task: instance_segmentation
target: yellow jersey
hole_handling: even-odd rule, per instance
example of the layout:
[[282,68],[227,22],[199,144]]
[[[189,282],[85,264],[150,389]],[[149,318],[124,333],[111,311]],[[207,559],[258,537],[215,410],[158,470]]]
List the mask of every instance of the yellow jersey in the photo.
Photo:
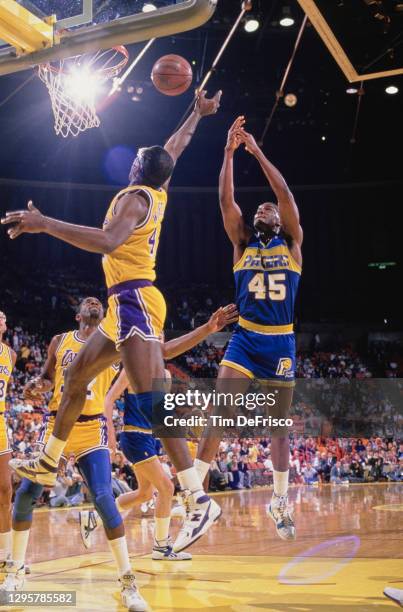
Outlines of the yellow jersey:
[[3,414],[5,411],[5,403],[7,388],[8,383],[11,376],[12,371],[13,367],[12,355],[11,350],[7,344],[0,342],[0,414]]
[[104,229],[114,216],[118,201],[125,194],[138,192],[145,196],[150,203],[146,217],[136,228],[123,244],[116,248],[112,253],[106,254],[103,258],[103,269],[105,274],[107,287],[111,287],[122,282],[140,279],[154,281],[156,276],[155,271],[155,265],[162,224],[167,202],[167,192],[162,189],[158,190],[142,185],[132,185],[119,192],[112,201],[106,215],[103,225]]
[[[55,370],[54,392],[51,400],[49,404],[49,410],[53,412],[57,411],[60,404],[63,392],[65,370],[72,362],[82,347],[86,342],[79,337],[78,331],[71,331],[62,335],[58,344],[55,355],[56,359]],[[119,364],[115,364],[105,370],[90,382],[87,389],[87,396],[82,413],[82,415],[92,416],[104,413],[104,400],[107,393],[115,376],[119,370]]]

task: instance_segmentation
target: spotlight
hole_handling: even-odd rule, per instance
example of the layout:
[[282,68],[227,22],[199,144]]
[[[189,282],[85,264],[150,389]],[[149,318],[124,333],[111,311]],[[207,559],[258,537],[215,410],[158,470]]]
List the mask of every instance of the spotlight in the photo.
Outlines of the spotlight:
[[291,9],[287,6],[282,7],[282,12],[281,17],[279,22],[281,26],[285,27],[289,27],[293,25],[294,25],[295,22],[291,14]]
[[326,136],[322,135],[324,136],[321,136],[321,140],[324,141],[326,141]]
[[260,25],[259,21],[255,18],[250,18],[245,21],[244,28],[246,32],[250,33],[254,32],[258,29]]
[[287,107],[294,107],[297,103],[298,100],[296,95],[292,93],[288,93],[284,98],[284,102]]
[[350,87],[346,89],[346,93],[349,94],[354,95],[352,94],[356,94],[358,93],[358,89],[354,87]]
[[154,4],[150,3],[145,3],[142,10],[144,13],[151,12],[157,9],[157,8]]
[[394,85],[390,85],[385,88],[385,92],[390,95],[392,95],[397,94],[399,90],[397,86]]

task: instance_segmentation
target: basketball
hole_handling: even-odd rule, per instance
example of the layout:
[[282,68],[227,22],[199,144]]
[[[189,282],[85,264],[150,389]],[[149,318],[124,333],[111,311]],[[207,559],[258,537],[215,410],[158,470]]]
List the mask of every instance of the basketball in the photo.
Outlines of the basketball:
[[170,96],[175,96],[185,93],[191,84],[193,76],[192,69],[190,65],[186,59],[178,55],[170,54],[162,57],[154,64],[151,75],[152,82],[157,90],[161,93]]

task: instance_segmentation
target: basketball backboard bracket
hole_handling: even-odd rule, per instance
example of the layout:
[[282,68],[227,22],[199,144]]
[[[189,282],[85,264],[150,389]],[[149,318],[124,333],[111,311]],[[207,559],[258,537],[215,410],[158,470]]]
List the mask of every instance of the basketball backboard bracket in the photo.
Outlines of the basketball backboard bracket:
[[[117,46],[146,41],[152,38],[167,36],[191,30],[199,27],[209,20],[214,13],[218,0],[185,0],[180,3],[164,7],[151,12],[141,13],[119,18],[112,21],[65,31],[67,21],[63,24],[64,29],[60,31],[60,23],[54,27],[60,35],[60,42],[52,47],[17,57],[14,49],[9,47],[0,50],[0,75],[16,72],[32,68],[36,65],[100,50],[105,50]],[[86,7],[80,17],[82,23],[82,19],[91,19],[87,2]],[[71,21],[69,27],[73,27]]]

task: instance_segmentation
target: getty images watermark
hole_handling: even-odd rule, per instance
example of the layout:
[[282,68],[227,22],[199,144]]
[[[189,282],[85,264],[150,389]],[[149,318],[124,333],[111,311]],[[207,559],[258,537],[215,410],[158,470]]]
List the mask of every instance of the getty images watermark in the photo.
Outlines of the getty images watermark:
[[293,420],[288,413],[289,402],[285,396],[286,390],[261,386],[254,382],[248,383],[232,380],[220,381],[220,390],[215,388],[216,381],[212,379],[192,379],[173,384],[171,389],[165,391],[163,395],[156,393],[153,414],[153,425],[154,435],[161,437],[177,437],[242,436],[246,437],[253,436],[278,435],[293,427]]

